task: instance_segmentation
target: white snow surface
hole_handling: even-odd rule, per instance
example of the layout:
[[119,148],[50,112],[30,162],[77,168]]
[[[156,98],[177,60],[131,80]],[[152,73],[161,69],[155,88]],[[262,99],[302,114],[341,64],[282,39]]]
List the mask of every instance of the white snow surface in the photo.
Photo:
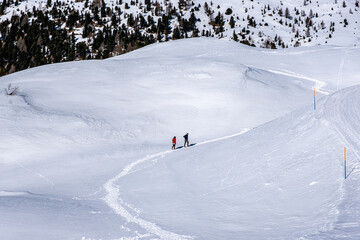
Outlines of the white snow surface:
[[[311,47],[280,50],[267,50],[248,47],[225,40],[197,38],[152,45],[121,56],[105,60],[74,62],[42,66],[0,78],[0,88],[4,89],[9,83],[20,88],[18,96],[7,96],[2,89],[0,95],[0,239],[360,239],[360,194],[359,150],[360,144],[360,85],[360,49],[356,47]],[[344,180],[344,146],[347,150],[348,179]],[[182,148],[183,136],[187,131],[192,147]],[[177,150],[170,150],[172,136],[177,136]],[[316,88],[316,110],[313,109],[313,88]]]

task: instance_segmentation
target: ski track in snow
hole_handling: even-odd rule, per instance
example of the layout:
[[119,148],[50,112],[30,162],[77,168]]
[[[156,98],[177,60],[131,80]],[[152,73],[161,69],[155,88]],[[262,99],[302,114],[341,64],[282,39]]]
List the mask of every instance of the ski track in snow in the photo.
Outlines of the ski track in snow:
[[341,88],[343,77],[343,70],[345,62],[349,49],[346,49],[343,57],[340,63],[339,70],[338,79],[338,83],[337,90],[339,91]]
[[[265,71],[280,75],[292,77],[296,78],[303,79],[311,81],[315,83],[314,87],[316,91],[325,95],[329,95],[331,93],[330,92],[323,90],[322,90],[326,84],[325,82],[317,79],[312,78],[296,73],[288,71],[279,70],[277,69],[273,69],[269,68],[269,69],[264,68],[252,67],[247,65],[243,65],[248,68],[247,69],[245,72],[245,74],[243,76],[243,85],[246,85],[246,79],[245,77],[249,71],[252,71],[256,69],[260,69]],[[341,64],[343,64],[340,66],[341,70],[341,78],[342,76],[342,72],[343,66],[347,52],[346,50],[346,53]],[[256,79],[253,79],[261,83],[264,83]]]
[[127,222],[135,223],[144,229],[149,233],[153,234],[163,239],[175,240],[182,239],[192,239],[192,237],[183,235],[179,235],[162,229],[154,223],[145,220],[131,214],[124,206],[130,206],[122,200],[120,196],[120,192],[118,187],[116,187],[115,182],[129,174],[132,169],[136,166],[144,162],[152,159],[157,157],[161,157],[172,152],[172,150],[166,151],[154,154],[148,155],[145,157],[137,160],[128,165],[116,176],[105,183],[104,188],[108,193],[104,198],[104,200],[110,208],[111,208],[118,214],[125,218]]
[[[354,111],[347,111],[349,106],[356,108],[356,107],[353,101],[356,96],[360,94],[359,91],[360,87],[350,87],[334,94],[329,97],[326,102],[324,112],[326,119],[331,122],[335,129],[342,138],[344,142],[353,152],[356,156],[359,164],[360,157],[360,153],[356,150],[360,148],[360,142],[358,137],[360,133],[358,132],[356,128],[350,127],[358,125],[357,121],[360,117],[353,114],[358,112],[354,108]],[[346,105],[348,107],[342,107]]]
[[[148,161],[158,158],[162,158],[171,153],[176,152],[172,150],[162,152],[148,155],[129,164],[116,176],[105,183],[104,188],[107,192],[107,194],[104,199],[108,206],[113,209],[116,213],[125,218],[127,222],[135,223],[149,233],[157,236],[161,239],[194,239],[191,236],[179,235],[175,233],[162,229],[154,223],[145,220],[130,213],[125,207],[132,209],[135,213],[139,214],[139,212],[128,204],[122,200],[119,188],[118,188],[115,183],[127,175],[132,173],[132,169],[136,166]],[[360,146],[360,142],[357,137],[356,131],[352,128],[352,124],[360,117],[351,113],[347,113],[340,107],[350,99],[352,99],[351,94],[359,95],[360,87],[346,89],[334,94],[330,95],[323,106],[324,117],[331,123],[348,148],[353,152],[358,160],[355,164],[357,168],[359,164],[360,154],[357,150]],[[202,145],[238,136],[248,131],[249,129],[244,130],[244,131],[231,135],[201,142],[195,145]],[[360,216],[360,213],[355,211],[351,213]],[[299,77],[298,75],[283,73],[287,75]],[[309,184],[314,186],[318,182],[313,182]],[[327,94],[329,93],[316,89],[320,92]],[[353,222],[350,225],[353,224],[357,224],[359,223]],[[274,72],[282,74],[275,70]],[[144,235],[138,235],[139,238]]]
[[25,167],[18,162],[16,161],[14,162],[21,168],[28,172],[30,172],[30,173],[35,175],[43,179],[52,186],[55,186],[54,182],[52,181],[51,180],[40,173]]
[[325,95],[329,95],[330,93],[326,91],[322,90],[321,90],[326,84],[326,83],[320,80],[312,78],[307,77],[303,75],[294,73],[292,72],[286,72],[274,69],[263,69],[265,70],[273,73],[282,75],[287,76],[303,79],[311,81],[316,83],[315,84],[314,87],[316,91]]
[[[169,150],[158,153],[148,155],[133,162],[129,164],[116,176],[108,181],[104,184],[104,188],[107,192],[107,195],[103,199],[109,207],[113,209],[116,213],[125,218],[127,222],[135,223],[148,232],[157,236],[161,239],[171,240],[188,239],[194,239],[191,236],[179,235],[175,233],[168,231],[162,229],[154,223],[147,221],[136,216],[131,214],[125,207],[131,208],[134,212],[138,213],[138,211],[129,204],[124,202],[121,196],[119,188],[117,187],[115,183],[127,175],[132,173],[131,170],[136,166],[145,162],[158,158],[162,158],[166,155],[184,149],[180,149],[176,150]],[[238,133],[214,139],[201,142],[194,145],[201,145],[215,142],[241,135],[248,131],[250,129],[245,129]]]
[[[360,87],[357,86],[344,89],[331,95],[326,101],[323,108],[324,116],[333,127],[344,143],[348,153],[354,154],[355,158],[351,158],[349,173],[347,173],[347,180],[342,181],[342,187],[343,191],[341,212],[339,213],[340,219],[334,223],[333,229],[326,236],[318,235],[312,236],[308,239],[360,239],[359,221],[360,217],[360,207],[356,204],[352,204],[360,201],[360,198],[358,194],[360,181],[359,177],[360,153],[358,149],[360,148],[359,129],[360,112],[357,110],[360,99]],[[358,171],[353,172],[354,168]]]

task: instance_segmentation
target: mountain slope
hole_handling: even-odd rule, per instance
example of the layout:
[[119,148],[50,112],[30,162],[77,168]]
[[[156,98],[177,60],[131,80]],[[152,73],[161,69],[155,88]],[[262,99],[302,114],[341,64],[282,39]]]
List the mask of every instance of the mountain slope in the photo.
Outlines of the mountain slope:
[[[357,84],[359,74],[356,61],[360,53],[358,48],[320,47],[271,51],[247,47],[229,41],[203,38],[182,40],[153,45],[112,59],[57,64],[30,69],[1,78],[0,89],[6,88],[9,83],[20,88],[19,95],[7,96],[1,90],[0,99],[0,139],[1,145],[0,222],[7,222],[0,226],[3,239],[77,239],[166,238],[167,234],[176,238],[190,237],[207,238],[210,231],[216,238],[223,234],[235,239],[240,230],[251,236],[259,224],[268,224],[270,229],[259,232],[259,237],[281,237],[291,233],[296,237],[305,235],[310,238],[320,230],[331,230],[332,223],[341,233],[346,225],[356,228],[356,198],[348,197],[348,182],[353,182],[349,189],[358,189],[356,168],[351,174],[347,183],[342,180],[342,147],[356,141],[351,137],[346,145],[340,133],[346,132],[332,127],[332,116],[338,116],[338,101],[320,101],[314,118],[312,108],[314,86],[317,99],[340,88]],[[190,142],[199,144],[194,147],[169,153],[171,138],[176,135],[180,145],[183,134],[190,132]],[[356,113],[357,96],[343,99],[349,107],[344,109]],[[276,230],[283,217],[290,217],[288,230]],[[256,218],[260,211],[271,215],[274,221]],[[242,135],[221,141],[215,141],[225,136],[238,135],[248,129],[253,129]],[[311,199],[312,205],[292,200],[297,197],[302,200]],[[298,221],[308,220],[309,225],[297,226]],[[340,232],[326,231],[332,238]],[[348,235],[355,234],[355,230],[348,230]],[[350,150],[349,161],[354,158]],[[247,213],[249,221],[243,220]],[[355,218],[347,217],[350,212]],[[327,99],[337,99],[332,95]],[[356,129],[358,124],[350,124]]]
[[[359,121],[357,109],[360,87],[354,87],[322,99],[316,112],[302,109],[250,131],[240,136],[207,144],[200,144],[191,148],[167,153],[133,168],[132,173],[118,180],[117,185],[121,187],[122,202],[129,202],[140,210],[138,216],[157,223],[167,229],[173,229],[181,233],[201,239],[240,239],[297,239],[302,237],[306,239],[357,239],[360,233],[358,229],[360,209],[353,203],[358,201],[358,195],[353,193],[359,189],[359,171],[355,169],[359,166],[357,144],[342,140],[352,136],[345,130],[339,130],[336,126],[341,125],[343,129],[352,129],[351,135],[360,130],[352,123]],[[352,169],[350,181],[344,181],[342,162],[343,158],[343,146],[348,146],[348,158]],[[333,99],[341,99],[349,104],[342,105],[351,118],[342,118],[342,112],[338,110],[339,100],[334,104]]]
[[33,1],[4,0],[0,6],[0,42],[3,47],[0,50],[0,76],[40,65],[59,62],[90,59],[102,59],[119,55],[150,44],[192,37],[210,37],[230,39],[240,43],[263,48],[289,48],[301,46],[335,45],[340,46],[359,46],[359,20],[360,9],[358,0],[329,2],[324,0],[315,1],[301,0],[282,2],[270,0],[264,2],[248,0],[238,1],[171,0],[159,1],[107,0],[65,1],[61,0]]

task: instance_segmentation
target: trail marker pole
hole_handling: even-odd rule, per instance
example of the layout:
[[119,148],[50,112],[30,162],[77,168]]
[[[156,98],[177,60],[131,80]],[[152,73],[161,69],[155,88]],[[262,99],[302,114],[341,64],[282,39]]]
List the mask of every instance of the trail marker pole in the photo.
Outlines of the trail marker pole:
[[316,106],[315,95],[315,87],[314,89],[314,110],[316,110]]
[[346,180],[346,147],[344,147],[344,174]]

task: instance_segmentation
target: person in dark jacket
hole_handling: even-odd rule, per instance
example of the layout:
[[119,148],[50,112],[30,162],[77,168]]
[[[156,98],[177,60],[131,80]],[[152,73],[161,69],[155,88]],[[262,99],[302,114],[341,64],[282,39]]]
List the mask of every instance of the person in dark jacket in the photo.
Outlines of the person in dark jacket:
[[187,145],[188,148],[189,146],[188,133],[187,133],[183,136],[184,138],[184,147]]
[[176,144],[176,136],[174,136],[172,140],[172,148],[171,149],[175,150]]

